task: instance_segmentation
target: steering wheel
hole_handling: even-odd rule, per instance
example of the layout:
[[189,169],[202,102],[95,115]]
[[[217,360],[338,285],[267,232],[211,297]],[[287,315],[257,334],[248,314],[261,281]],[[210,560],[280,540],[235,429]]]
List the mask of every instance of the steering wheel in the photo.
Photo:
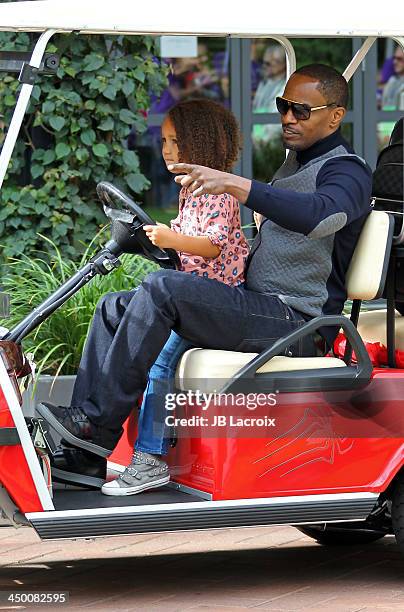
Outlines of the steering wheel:
[[181,265],[180,259],[175,249],[163,249],[154,245],[146,235],[143,229],[143,225],[156,225],[156,223],[133,199],[109,182],[102,182],[97,185],[97,194],[104,207],[104,212],[112,220],[112,238],[120,247],[123,252],[128,253],[139,254],[165,268],[174,269],[179,269]]

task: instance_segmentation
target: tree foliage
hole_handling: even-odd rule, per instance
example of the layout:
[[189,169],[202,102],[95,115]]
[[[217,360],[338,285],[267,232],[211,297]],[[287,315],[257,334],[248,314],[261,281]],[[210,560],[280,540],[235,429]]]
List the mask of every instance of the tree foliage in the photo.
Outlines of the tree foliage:
[[[156,59],[154,38],[127,36],[111,37],[66,34],[54,36],[46,51],[57,53],[61,59],[56,76],[41,76],[34,88],[32,97],[0,197],[0,243],[4,246],[3,255],[12,256],[35,249],[44,249],[47,245],[38,234],[45,234],[58,245],[62,253],[72,255],[90,240],[105,219],[96,196],[96,184],[103,180],[111,181],[135,196],[148,187],[148,181],[141,172],[137,153],[126,148],[126,140],[131,128],[141,134],[146,128],[146,116],[152,94],[158,95],[166,85],[167,68]],[[0,82],[0,113],[6,129],[10,122],[20,85],[15,75],[4,75]],[[33,42],[28,34],[0,33],[0,47],[4,50],[29,50]]]

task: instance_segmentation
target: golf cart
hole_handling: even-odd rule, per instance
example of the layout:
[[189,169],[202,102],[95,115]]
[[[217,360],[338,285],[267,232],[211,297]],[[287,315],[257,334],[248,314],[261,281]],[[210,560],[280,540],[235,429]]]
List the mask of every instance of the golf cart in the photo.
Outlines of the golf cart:
[[[244,424],[214,430],[210,435],[199,425],[189,427],[189,436],[180,436],[167,457],[173,479],[168,486],[141,494],[120,498],[103,496],[98,489],[84,487],[56,488],[54,480],[68,482],[68,475],[51,473],[49,455],[56,452],[49,427],[42,419],[25,420],[18,396],[16,361],[1,352],[0,367],[0,506],[5,516],[16,526],[23,524],[33,527],[42,539],[75,538],[164,531],[292,524],[324,544],[370,542],[393,532],[404,550],[404,431],[402,427],[403,371],[395,367],[373,367],[366,348],[360,313],[360,301],[380,298],[387,284],[389,326],[380,327],[380,313],[366,313],[366,329],[388,335],[389,347],[399,347],[403,319],[393,317],[399,254],[392,246],[394,238],[393,216],[382,210],[374,210],[367,218],[347,275],[347,295],[355,302],[351,317],[325,316],[314,319],[258,354],[194,348],[184,354],[177,368],[176,386],[183,394],[219,393],[222,399],[231,395],[259,393],[277,401],[260,407],[264,428],[257,424],[255,430]],[[404,31],[399,31],[396,18],[380,14],[370,5],[360,19],[361,27],[354,26],[353,6],[335,18],[341,20],[331,28],[323,16],[323,24],[313,29],[311,15],[289,10],[285,25],[283,16],[272,13],[269,27],[263,26],[262,6],[255,2],[246,11],[233,6],[231,13],[209,2],[196,26],[187,12],[179,18],[168,6],[143,6],[141,15],[129,1],[93,7],[91,2],[65,5],[50,1],[9,3],[0,7],[0,30],[42,32],[31,57],[21,70],[22,87],[0,156],[0,187],[3,180],[47,43],[55,33],[76,31],[85,34],[187,34],[275,38],[286,50],[289,74],[296,66],[294,50],[287,36],[367,37],[345,71],[348,81],[378,37],[390,36],[404,47]],[[171,269],[179,263],[174,252],[157,249],[146,239],[141,225],[154,222],[127,196],[108,183],[100,183],[98,193],[113,227],[111,239],[87,265],[2,339],[18,346],[25,336],[95,275],[113,273],[122,252],[139,253]],[[285,356],[285,348],[323,326],[341,326],[348,344],[343,358],[331,356],[296,358]],[[126,441],[128,460],[133,443],[129,435]],[[244,403],[239,411],[241,420],[249,407]],[[184,405],[184,415],[192,414],[191,404]],[[216,20],[210,18],[210,4]],[[220,404],[218,410],[229,409]]]

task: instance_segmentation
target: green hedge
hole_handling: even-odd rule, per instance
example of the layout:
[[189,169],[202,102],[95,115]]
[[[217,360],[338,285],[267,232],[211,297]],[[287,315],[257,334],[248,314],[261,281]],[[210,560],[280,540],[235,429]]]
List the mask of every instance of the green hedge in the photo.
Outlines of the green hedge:
[[[0,242],[3,256],[15,256],[23,252],[28,253],[33,249],[47,249],[48,245],[38,234],[44,234],[57,244],[62,253],[70,256],[83,251],[83,245],[89,242],[105,219],[95,192],[96,184],[102,180],[110,180],[135,197],[150,185],[141,171],[137,154],[126,147],[126,141],[131,128],[141,134],[146,128],[146,114],[152,94],[158,95],[167,84],[167,68],[156,58],[155,39],[148,37],[114,37],[72,35],[56,35],[47,47],[47,51],[59,54],[62,60],[56,76],[42,76],[34,87],[33,94],[0,197]],[[0,81],[0,114],[7,129],[11,118],[20,84],[14,75],[2,75]],[[32,35],[0,33],[0,49],[5,50],[29,50],[33,44]]]

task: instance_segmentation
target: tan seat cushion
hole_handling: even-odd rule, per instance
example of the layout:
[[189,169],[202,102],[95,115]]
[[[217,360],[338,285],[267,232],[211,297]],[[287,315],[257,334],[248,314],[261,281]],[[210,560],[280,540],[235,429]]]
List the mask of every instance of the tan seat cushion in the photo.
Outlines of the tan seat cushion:
[[[363,340],[370,343],[378,342],[386,347],[387,343],[387,340],[386,309],[378,310],[366,312],[361,312],[358,325],[358,330]],[[396,349],[404,351],[404,316],[401,316],[396,310],[395,321],[395,337]]]
[[390,245],[391,235],[389,215],[386,212],[373,210],[369,215],[363,227],[350,264],[346,277],[346,284],[348,299],[372,300],[379,296],[383,283],[383,278],[386,271],[386,261],[389,255],[389,250],[386,245]]
[[[197,390],[207,393],[219,391],[228,380],[239,370],[255,357],[258,353],[249,353],[195,348],[187,351],[182,357],[177,367],[176,376],[176,387],[184,391]],[[258,373],[294,371],[323,368],[344,367],[345,363],[341,359],[321,357],[294,358],[279,356],[273,358],[258,370]]]

